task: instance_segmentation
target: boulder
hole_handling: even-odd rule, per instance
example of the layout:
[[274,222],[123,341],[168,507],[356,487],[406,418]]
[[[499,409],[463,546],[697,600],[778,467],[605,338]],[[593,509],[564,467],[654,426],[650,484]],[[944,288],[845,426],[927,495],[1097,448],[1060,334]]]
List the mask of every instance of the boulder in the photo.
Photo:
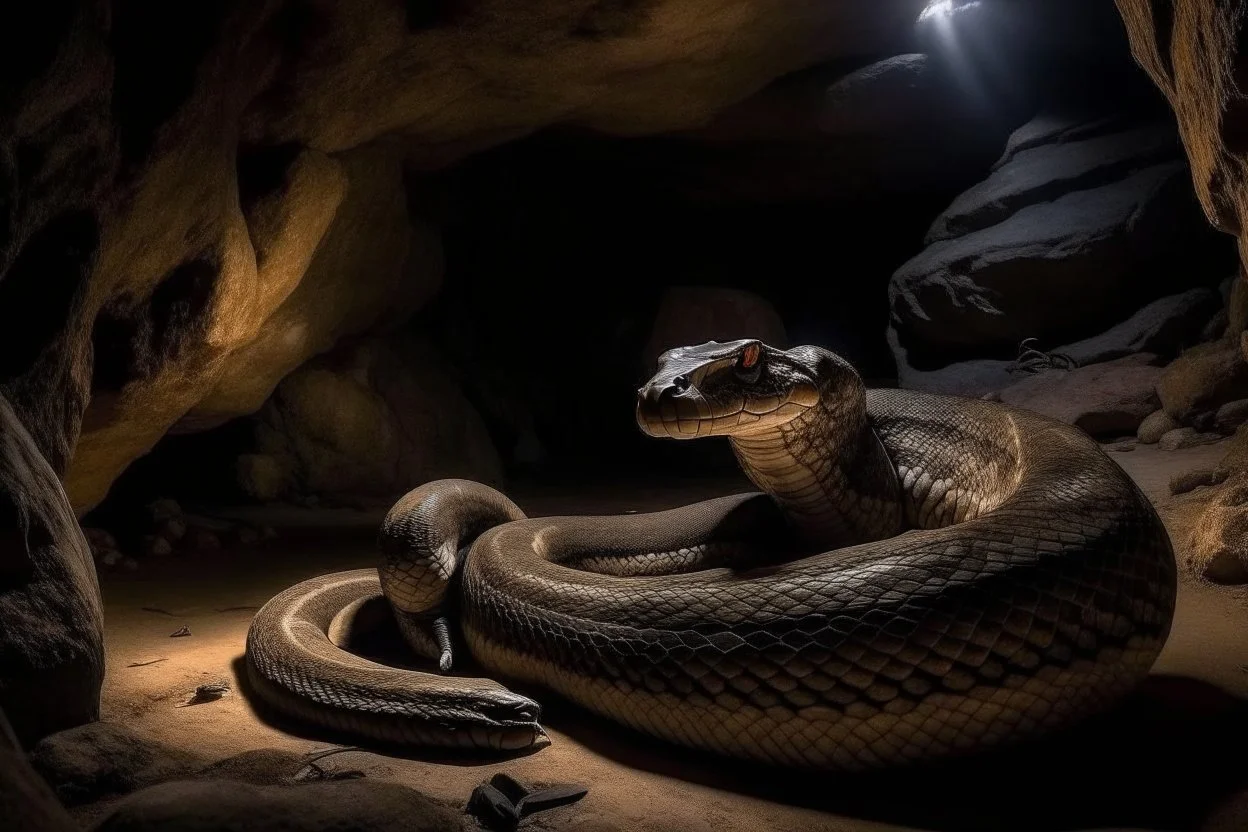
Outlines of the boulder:
[[[1220,295],[1213,289],[1198,288],[1159,299],[1144,306],[1125,320],[1098,335],[1053,348],[1052,353],[1067,356],[1078,365],[1085,366],[1143,353],[1154,355],[1161,361],[1177,356],[1183,348],[1199,343],[1203,328],[1220,306]],[[899,362],[899,381],[903,388],[958,395],[975,396],[1001,389],[1020,380],[1015,361],[987,359],[959,362],[933,370],[919,370],[910,365],[907,352],[902,348],[895,332],[890,330],[890,343]]]
[[170,747],[117,723],[98,722],[60,732],[44,738],[30,750],[31,763],[53,789],[64,805],[73,806],[95,801],[111,795],[125,794],[140,788],[184,776],[203,767],[206,762],[183,750]]
[[462,828],[458,813],[411,789],[396,784],[358,780],[300,785],[254,785],[226,780],[172,781],[136,792],[109,809],[94,827],[95,832],[212,832],[229,829],[233,832],[458,832]]
[[1078,427],[1093,436],[1118,436],[1135,433],[1140,424],[1158,407],[1155,388],[1161,369],[1150,364],[1151,356],[1136,356],[1068,371],[1054,370],[1043,372],[1000,391],[1000,401],[1006,404],[1040,413]]
[[1248,399],[1238,399],[1226,403],[1219,407],[1214,418],[1214,424],[1218,431],[1227,434],[1233,433],[1248,420]]
[[1162,409],[1158,409],[1143,420],[1137,430],[1137,439],[1144,444],[1157,444],[1165,434],[1182,427],[1178,421],[1174,419]]
[[0,817],[3,821],[6,832],[71,832],[80,828],[60,804],[48,785],[30,765],[2,711],[0,711]]
[[[1208,228],[1192,195],[1188,172],[1170,133],[1162,126],[1143,124],[1099,135],[1093,128],[1071,139],[1072,126],[1058,132],[1033,126],[986,181],[964,193],[936,221],[929,232],[930,245],[894,273],[889,291],[893,328],[902,351],[897,360],[922,355],[915,369],[930,371],[963,359],[1007,359],[1023,339],[1036,338],[1045,345],[1069,343],[1103,332],[1167,292],[1216,281],[1230,255]],[[1038,143],[1037,136],[1062,139]]]
[[7,714],[20,742],[27,746],[50,733],[97,720],[104,667],[102,612],[97,578],[89,547],[56,475],[6,400],[0,395],[0,638],[0,710]]
[[1193,526],[1187,544],[1184,566],[1190,573],[1220,584],[1240,584],[1248,582],[1248,484],[1242,473],[1223,484]]
[[1186,351],[1166,368],[1158,384],[1158,393],[1162,406],[1171,417],[1184,424],[1191,424],[1200,417],[1213,414],[1224,404],[1248,397],[1248,367],[1237,340],[1224,340],[1202,344]]
[[789,347],[785,326],[778,313],[768,301],[753,293],[739,290],[714,287],[671,287],[663,293],[644,353],[645,366],[652,368],[661,353],[671,348],[713,341],[729,341],[754,337],[782,350]]
[[[258,496],[314,496],[348,504],[386,505],[421,482],[446,477],[462,477],[495,484],[501,483],[503,467],[484,424],[444,364],[437,350],[426,340],[400,335],[366,341],[310,362],[285,379],[256,419],[256,441],[262,460],[254,459],[240,467],[243,488]],[[287,473],[272,480],[264,479],[274,470]]]

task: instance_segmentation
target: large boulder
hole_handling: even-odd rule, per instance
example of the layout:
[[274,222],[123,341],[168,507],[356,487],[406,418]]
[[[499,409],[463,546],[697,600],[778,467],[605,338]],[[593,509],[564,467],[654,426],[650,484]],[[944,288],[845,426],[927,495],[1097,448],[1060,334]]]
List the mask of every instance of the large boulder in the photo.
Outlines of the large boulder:
[[465,396],[433,346],[423,339],[395,336],[365,341],[310,362],[285,379],[257,417],[257,454],[242,457],[239,468],[240,484],[256,498],[267,499],[316,497],[347,504],[386,505],[420,483],[444,477],[462,477],[499,485],[503,467],[482,419]]
[[[1099,333],[1168,290],[1191,288],[1193,283],[1215,284],[1225,272],[1218,249],[1192,195],[1187,167],[1179,158],[1178,145],[1162,127],[1148,126],[1101,133],[1068,125],[1062,130],[1030,126],[988,180],[960,196],[931,227],[928,248],[896,271],[889,286],[892,323],[898,345],[918,370],[933,370],[960,359],[1010,357],[1022,340],[1035,337],[1045,344],[1067,343]],[[1036,143],[1036,136],[1047,136],[1051,141]]]
[[47,734],[97,719],[104,671],[102,612],[97,579],[89,548],[59,481],[9,404],[0,395],[0,711],[6,712],[21,743],[28,746]]
[[1163,409],[1174,419],[1185,424],[1214,424],[1218,409],[1224,404],[1248,397],[1248,363],[1244,359],[1239,339],[1224,338],[1217,341],[1201,344],[1186,351],[1167,367],[1158,384],[1158,392]]
[[0,819],[3,819],[6,832],[70,832],[80,828],[63,808],[45,781],[31,766],[12,731],[2,711],[0,711]]
[[1000,392],[1000,400],[1006,404],[1034,411],[1073,425],[1096,437],[1109,437],[1133,434],[1144,420],[1157,409],[1158,400],[1155,389],[1162,370],[1150,363],[1152,356],[1141,355],[1075,369],[1070,371],[1052,370],[1035,375]]
[[[1199,344],[1211,321],[1218,315],[1222,301],[1220,294],[1212,289],[1197,288],[1157,300],[1141,308],[1125,320],[1098,335],[1052,348],[1049,353],[1068,358],[1077,366],[1088,366],[1140,354],[1149,354],[1164,362],[1176,356],[1185,348]],[[897,357],[899,383],[903,388],[966,396],[978,396],[1004,388],[1020,380],[1019,366],[1016,360],[982,359],[955,363],[933,370],[919,370],[911,365],[894,332],[889,333]]]

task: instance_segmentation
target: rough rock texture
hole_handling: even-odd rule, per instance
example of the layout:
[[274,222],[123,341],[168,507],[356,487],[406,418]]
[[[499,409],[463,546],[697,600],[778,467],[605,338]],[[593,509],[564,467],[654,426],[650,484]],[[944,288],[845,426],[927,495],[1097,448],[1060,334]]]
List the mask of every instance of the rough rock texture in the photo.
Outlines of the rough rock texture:
[[102,613],[97,579],[89,548],[58,479],[7,402],[0,395],[0,709],[8,715],[21,743],[26,746],[55,731],[76,726],[98,718],[100,690],[104,671]]
[[1237,339],[1223,339],[1218,341],[1199,345],[1185,352],[1167,367],[1158,385],[1158,392],[1163,409],[1173,418],[1184,424],[1191,424],[1205,416],[1212,416],[1222,405],[1248,396],[1248,363],[1245,362]]
[[393,337],[366,341],[312,361],[285,379],[257,418],[258,455],[244,457],[239,470],[242,486],[258,498],[307,497],[385,504],[422,482],[443,477],[463,477],[494,484],[501,483],[501,462],[479,415],[450,375],[435,348],[421,338]]
[[[1062,343],[1094,335],[1167,291],[1215,281],[1223,273],[1214,239],[1192,196],[1189,175],[1176,142],[1167,141],[1165,130],[1151,125],[1129,130],[1111,121],[1099,128],[1070,125],[1058,132],[1032,125],[987,180],[959,197],[931,227],[928,247],[894,273],[889,289],[893,328],[905,360],[923,370],[932,370],[961,358],[1005,358],[1023,339],[1035,337],[1045,344]],[[1036,135],[1050,139],[1037,145]]]
[[30,750],[30,761],[65,805],[71,806],[93,801],[115,794],[124,794],[146,786],[183,776],[203,767],[205,763],[187,751],[171,748],[116,723],[97,722],[54,734],[44,738]]
[[60,804],[48,785],[30,765],[18,743],[2,711],[0,711],[0,815],[6,832],[70,832],[79,828]]
[[1183,427],[1167,431],[1157,443],[1160,449],[1172,451],[1217,442],[1223,438],[1221,434],[1209,432],[1202,433],[1191,427]]
[[[1085,366],[1143,353],[1151,354],[1164,361],[1174,357],[1183,349],[1198,343],[1208,323],[1219,311],[1222,298],[1214,289],[1199,288],[1156,300],[1140,309],[1127,319],[1098,335],[1051,349],[1052,353],[1068,356],[1078,365]],[[955,363],[935,370],[925,371],[912,368],[893,331],[891,340],[898,358],[899,379],[902,387],[935,392],[974,396],[1001,389],[1018,381],[1015,361],[987,359]]]
[[1192,573],[1218,583],[1235,584],[1248,582],[1248,480],[1240,473],[1219,488],[1194,526],[1188,543],[1185,567]]
[[766,300],[750,292],[714,287],[672,287],[663,293],[645,350],[644,359],[648,367],[652,367],[661,353],[674,347],[713,341],[728,341],[746,338],[757,338],[770,345],[783,349],[790,347],[784,323],[772,305]]
[[1094,436],[1118,436],[1135,433],[1142,421],[1158,407],[1155,387],[1162,370],[1149,364],[1153,356],[1132,357],[1076,369],[1071,371],[1051,370],[1036,375],[1001,391],[1000,399],[1003,403],[1041,413],[1078,427]]
[[233,832],[435,832],[457,832],[461,827],[457,813],[428,799],[416,791],[396,784],[362,781],[292,786],[258,786],[226,781],[180,781],[147,788],[124,799],[96,824],[95,832],[214,832],[227,829]]
[[31,10],[20,4],[0,12],[0,51],[8,56],[0,104],[0,392],[8,396],[55,471],[62,473],[79,512],[97,503],[121,470],[171,429],[193,430],[254,410],[285,373],[345,335],[362,332],[426,298],[438,283],[438,248],[426,226],[405,221],[421,214],[421,198],[401,170],[447,164],[471,152],[557,123],[628,135],[694,127],[788,71],[838,57],[902,52],[924,0],[855,4],[706,0],[611,4],[580,0],[430,4],[372,0],[356,3],[225,0],[193,7],[77,0]]
[[1161,409],[1157,409],[1142,421],[1137,430],[1137,437],[1140,442],[1146,444],[1157,444],[1164,435],[1181,427],[1178,421]]

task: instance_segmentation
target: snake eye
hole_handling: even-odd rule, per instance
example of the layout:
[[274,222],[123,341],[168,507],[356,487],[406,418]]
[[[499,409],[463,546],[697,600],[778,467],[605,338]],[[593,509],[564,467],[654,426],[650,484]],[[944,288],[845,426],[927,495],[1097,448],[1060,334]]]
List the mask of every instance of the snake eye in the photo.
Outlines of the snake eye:
[[687,376],[683,375],[680,375],[673,378],[672,385],[678,393],[684,393],[690,386],[690,382]]
[[756,342],[746,346],[738,358],[735,368],[737,375],[744,381],[751,383],[757,381],[760,375],[762,366],[760,359],[761,355],[760,347]]

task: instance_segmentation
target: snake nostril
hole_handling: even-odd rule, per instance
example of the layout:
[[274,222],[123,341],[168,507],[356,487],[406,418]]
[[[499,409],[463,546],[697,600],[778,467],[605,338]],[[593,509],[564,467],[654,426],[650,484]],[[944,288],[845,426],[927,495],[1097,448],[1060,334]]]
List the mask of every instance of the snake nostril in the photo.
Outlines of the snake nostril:
[[679,375],[674,378],[672,384],[673,389],[678,393],[684,393],[690,386],[690,382],[687,376],[683,375]]

